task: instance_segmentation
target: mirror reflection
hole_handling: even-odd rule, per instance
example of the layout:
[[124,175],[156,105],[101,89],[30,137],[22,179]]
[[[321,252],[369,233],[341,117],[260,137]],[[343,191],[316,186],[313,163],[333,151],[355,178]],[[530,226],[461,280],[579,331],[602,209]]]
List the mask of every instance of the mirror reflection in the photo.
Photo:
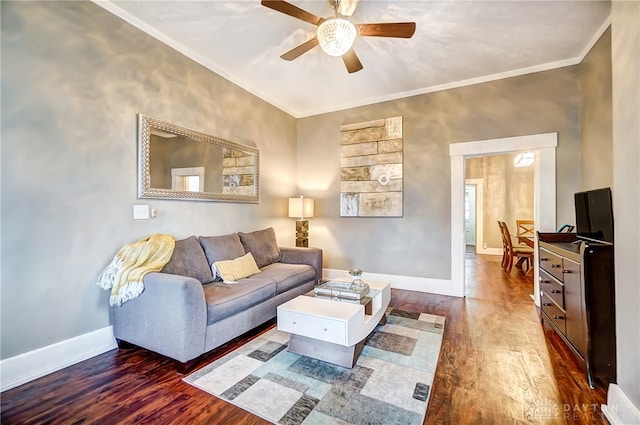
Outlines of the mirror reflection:
[[258,153],[257,149],[193,131],[143,114],[139,114],[139,198],[150,198],[193,199],[200,200],[250,202],[258,202]]

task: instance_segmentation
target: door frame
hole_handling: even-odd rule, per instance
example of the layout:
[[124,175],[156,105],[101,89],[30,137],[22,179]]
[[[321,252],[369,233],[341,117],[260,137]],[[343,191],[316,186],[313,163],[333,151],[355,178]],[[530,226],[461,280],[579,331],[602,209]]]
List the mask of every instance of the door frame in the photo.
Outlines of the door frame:
[[[455,143],[450,144],[451,180],[451,283],[455,286],[458,293],[465,294],[465,247],[464,212],[465,159],[473,157],[507,153],[525,150],[535,151],[536,160],[534,164],[534,222],[536,231],[554,232],[556,228],[556,161],[557,133],[540,134],[494,139]],[[537,260],[537,240],[534,262],[534,299],[536,305],[540,306]]]

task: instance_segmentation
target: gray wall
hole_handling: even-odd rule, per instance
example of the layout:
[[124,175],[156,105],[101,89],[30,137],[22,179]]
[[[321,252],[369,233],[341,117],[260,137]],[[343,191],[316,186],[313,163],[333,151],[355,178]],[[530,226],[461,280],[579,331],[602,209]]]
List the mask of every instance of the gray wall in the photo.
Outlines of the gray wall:
[[640,320],[640,310],[638,306],[640,294],[640,173],[638,165],[640,159],[640,50],[640,2],[614,1],[612,5],[612,54],[613,114],[613,158],[615,166],[613,173],[613,201],[615,225],[616,320],[618,384],[639,410],[640,408],[640,331],[638,327]]
[[[310,223],[310,244],[325,248],[325,268],[348,269],[355,266],[372,272],[445,279],[450,279],[450,180],[449,144],[453,143],[552,132],[558,132],[557,167],[557,219],[559,223],[573,222],[573,194],[580,186],[578,67],[575,66],[417,96],[305,118],[298,120],[298,179],[301,193],[316,198],[316,216]],[[404,142],[404,218],[339,218],[340,173],[339,130],[340,125],[403,115]]]
[[[287,197],[295,195],[296,134],[295,119],[192,61],[90,2],[1,2],[1,6],[2,112],[1,130],[2,216],[1,355],[3,359],[108,326],[108,293],[95,286],[96,278],[121,246],[155,232],[173,233],[177,238],[195,235],[215,235],[235,231],[249,231],[272,224],[285,243],[293,241],[293,224],[286,217]],[[136,199],[136,112],[142,112],[194,130],[259,147],[261,158],[261,203],[243,204]],[[156,220],[138,221],[132,220],[132,204],[149,204],[160,211]]]
[[638,166],[640,159],[640,28],[640,2],[614,1],[612,5],[612,27],[604,33],[580,65],[580,93],[582,153],[582,190],[612,186],[615,240],[616,321],[618,384],[639,410],[640,408],[640,332],[637,327],[640,322],[640,311],[637,304],[640,299],[640,225],[640,174]]
[[581,190],[587,190],[613,186],[613,165],[612,104],[611,29],[609,28],[601,37],[579,65],[580,81],[580,117],[581,147]]

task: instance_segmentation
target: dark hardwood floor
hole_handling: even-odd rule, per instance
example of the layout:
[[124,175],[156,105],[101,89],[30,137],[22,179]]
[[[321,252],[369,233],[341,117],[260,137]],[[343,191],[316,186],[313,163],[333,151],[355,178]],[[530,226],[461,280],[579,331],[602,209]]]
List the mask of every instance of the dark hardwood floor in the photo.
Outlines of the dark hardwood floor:
[[[394,307],[446,316],[443,345],[424,424],[608,424],[599,410],[606,397],[606,388],[591,390],[582,371],[570,352],[552,331],[543,329],[530,295],[533,291],[532,277],[525,277],[520,269],[513,269],[510,277],[501,269],[499,257],[469,255],[467,259],[467,298],[455,298],[393,289],[391,303]],[[262,424],[266,422],[183,382],[172,361],[142,349],[135,348],[127,350],[113,350],[1,394],[1,424]],[[199,365],[203,365],[242,344],[252,336],[245,336],[206,356]],[[259,330],[267,330],[273,322]]]

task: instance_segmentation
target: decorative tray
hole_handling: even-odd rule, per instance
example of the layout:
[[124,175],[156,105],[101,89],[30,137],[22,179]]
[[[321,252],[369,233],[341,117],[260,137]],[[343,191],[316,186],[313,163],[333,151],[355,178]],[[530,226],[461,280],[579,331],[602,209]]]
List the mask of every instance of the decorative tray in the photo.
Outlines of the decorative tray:
[[327,297],[335,297],[347,299],[359,300],[365,297],[369,292],[369,285],[363,282],[355,285],[350,282],[338,281],[329,281],[314,287],[314,294]]

